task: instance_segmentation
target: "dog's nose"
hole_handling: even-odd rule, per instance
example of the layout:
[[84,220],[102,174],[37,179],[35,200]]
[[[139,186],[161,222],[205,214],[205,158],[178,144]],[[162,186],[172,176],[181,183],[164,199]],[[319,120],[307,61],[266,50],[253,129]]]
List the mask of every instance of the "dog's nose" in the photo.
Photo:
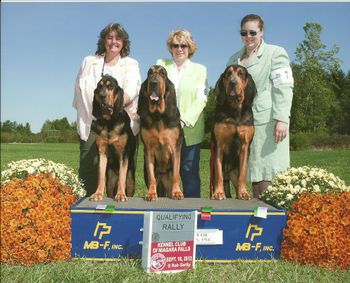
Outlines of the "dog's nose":
[[100,97],[105,98],[107,94],[105,91],[102,91],[98,94],[100,94]]
[[153,78],[150,80],[150,84],[155,85],[156,85],[160,82],[155,78]]
[[158,82],[157,76],[158,75],[154,74],[150,77],[150,82],[154,84],[157,84]]
[[237,81],[236,79],[231,79],[230,82],[231,85],[236,85]]

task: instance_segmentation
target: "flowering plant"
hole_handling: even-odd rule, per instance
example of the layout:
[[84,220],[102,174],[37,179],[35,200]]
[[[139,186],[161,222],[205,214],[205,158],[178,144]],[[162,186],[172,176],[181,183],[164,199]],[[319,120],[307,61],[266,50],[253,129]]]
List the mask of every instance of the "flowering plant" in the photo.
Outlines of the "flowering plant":
[[281,254],[284,259],[298,262],[302,264],[311,264],[323,266],[330,268],[338,268],[347,271],[350,267],[350,209],[349,205],[350,201],[350,192],[335,194],[315,194],[309,195],[303,193],[299,199],[293,203],[293,209],[288,212],[288,218],[287,227],[284,231],[284,239],[282,243],[282,252]]
[[14,178],[1,184],[1,191],[0,195],[1,205],[1,218],[0,222],[1,250],[0,258],[1,262],[30,265],[37,263],[69,259],[71,248],[70,207],[77,199],[71,188],[61,183],[59,179],[55,178],[50,173],[41,173],[34,176],[30,174],[23,179]]
[[86,194],[83,183],[74,172],[72,168],[70,168],[63,164],[59,163],[55,163],[51,160],[39,159],[28,159],[26,160],[22,160],[10,162],[7,166],[6,170],[1,172],[1,182],[6,183],[14,178],[25,179],[29,175],[34,175],[42,173],[50,173],[53,178],[58,178],[62,184],[70,187],[75,195],[79,198],[84,197]]
[[272,186],[269,186],[267,190],[262,194],[261,199],[266,202],[276,206],[288,209],[291,209],[293,202],[299,199],[302,193],[306,193],[310,194],[315,193],[322,194],[346,192],[350,192],[350,187],[345,185],[345,182],[332,173],[330,173],[323,169],[312,167],[304,166],[296,168],[292,167],[277,175],[272,182]]

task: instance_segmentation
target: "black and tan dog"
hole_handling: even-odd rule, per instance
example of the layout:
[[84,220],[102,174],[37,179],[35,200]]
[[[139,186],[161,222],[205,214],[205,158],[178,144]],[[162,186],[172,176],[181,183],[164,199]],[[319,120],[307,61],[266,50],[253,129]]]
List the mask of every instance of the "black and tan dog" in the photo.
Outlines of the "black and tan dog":
[[221,75],[216,84],[215,91],[217,104],[216,104],[214,128],[212,134],[211,176],[210,194],[212,199],[221,200],[231,196],[229,179],[232,182],[236,190],[236,198],[247,200],[251,198],[246,189],[246,183],[247,165],[249,154],[249,147],[254,134],[252,104],[257,91],[255,84],[251,76],[243,66],[237,65],[229,65]]
[[104,75],[98,83],[94,92],[93,105],[93,114],[96,119],[93,127],[96,134],[96,143],[99,155],[98,178],[98,186],[96,191],[89,199],[97,202],[104,198],[105,187],[107,187],[107,197],[113,197],[117,201],[127,201],[127,196],[133,197],[135,189],[135,176],[134,155],[136,148],[136,140],[132,132],[130,125],[130,119],[123,106],[124,100],[124,94],[116,79],[108,75]]
[[140,93],[138,104],[138,112],[141,122],[141,128],[140,132],[141,138],[144,144],[144,173],[145,179],[148,189],[145,199],[150,201],[155,200],[159,197],[167,196],[173,199],[183,199],[183,194],[180,189],[180,158],[183,139],[183,132],[180,122],[180,114],[176,104],[176,98],[175,89],[173,83],[168,79],[166,70],[162,66],[154,65],[149,69],[146,80],[142,83]]

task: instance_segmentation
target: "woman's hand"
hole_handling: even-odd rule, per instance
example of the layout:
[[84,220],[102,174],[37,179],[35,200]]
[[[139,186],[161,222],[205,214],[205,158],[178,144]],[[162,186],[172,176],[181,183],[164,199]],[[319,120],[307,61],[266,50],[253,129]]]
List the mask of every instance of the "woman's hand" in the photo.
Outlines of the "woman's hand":
[[289,126],[289,124],[281,121],[276,120],[275,128],[274,133],[275,139],[275,143],[281,142],[286,136],[288,132]]

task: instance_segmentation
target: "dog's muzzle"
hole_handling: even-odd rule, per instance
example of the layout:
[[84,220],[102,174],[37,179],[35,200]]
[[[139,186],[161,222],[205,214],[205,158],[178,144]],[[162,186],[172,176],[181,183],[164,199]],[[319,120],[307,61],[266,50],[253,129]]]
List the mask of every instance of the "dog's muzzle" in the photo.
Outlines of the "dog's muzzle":
[[158,80],[152,80],[149,87],[150,89],[150,98],[151,102],[159,102],[160,98],[159,94],[160,90],[159,84]]
[[113,113],[113,107],[111,107],[107,105],[104,103],[102,103],[101,106],[102,114],[105,115],[112,115]]

